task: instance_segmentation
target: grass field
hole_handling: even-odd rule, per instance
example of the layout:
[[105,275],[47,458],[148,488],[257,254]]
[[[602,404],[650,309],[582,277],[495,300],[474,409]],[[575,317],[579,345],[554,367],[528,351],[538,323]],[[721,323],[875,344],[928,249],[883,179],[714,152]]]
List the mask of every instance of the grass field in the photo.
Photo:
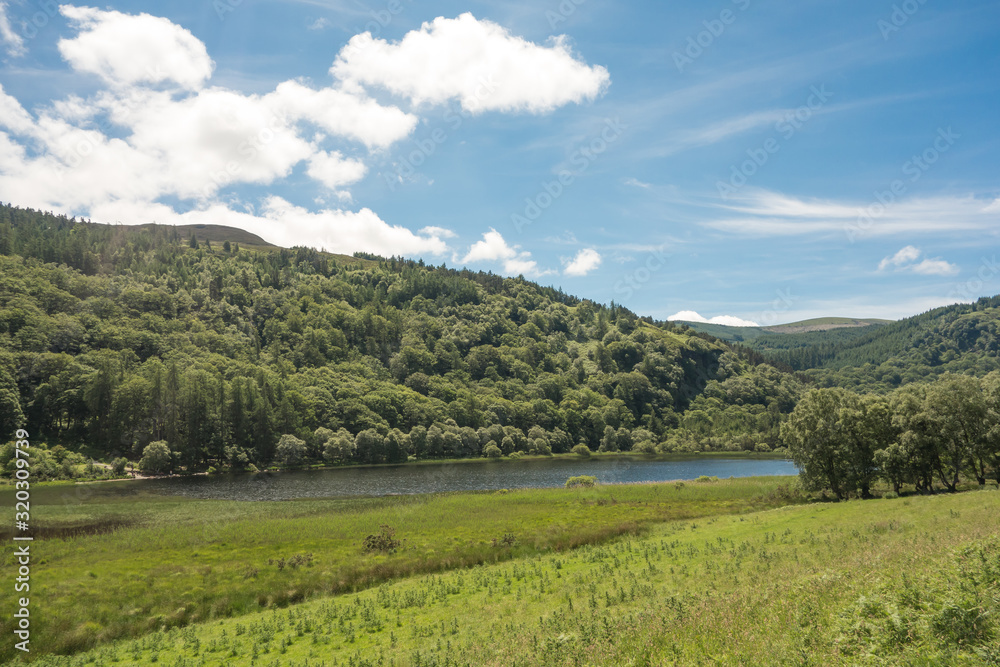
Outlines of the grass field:
[[[116,484],[42,486],[32,490],[32,524],[52,537],[33,542],[32,643],[34,651],[72,654],[122,638],[139,637],[160,630],[280,608],[316,597],[349,592],[414,575],[452,570],[473,565],[527,559],[584,545],[605,543],[620,535],[639,535],[664,522],[743,513],[805,501],[793,488],[794,478],[738,478],[714,483],[615,485],[584,489],[548,489],[372,498],[269,502],[212,501],[140,495],[120,496]],[[404,546],[394,554],[374,555],[362,552],[362,540],[385,524],[395,529]],[[3,540],[5,578],[12,574],[12,541]],[[10,637],[13,619],[0,618],[0,634]],[[13,657],[12,642],[3,643],[0,660]],[[13,506],[12,490],[0,491],[0,502]]]
[[[746,514],[713,514],[697,520],[672,520],[635,535],[562,553],[522,553],[515,559],[406,578],[358,592],[312,600],[283,609],[270,609],[180,628],[155,631],[138,640],[119,641],[73,657],[41,660],[41,665],[351,665],[749,665],[1000,665],[997,636],[1000,607],[1000,493],[991,490],[964,494],[790,506]],[[705,497],[734,491],[731,481],[672,489]],[[319,577],[321,567],[304,568]]]

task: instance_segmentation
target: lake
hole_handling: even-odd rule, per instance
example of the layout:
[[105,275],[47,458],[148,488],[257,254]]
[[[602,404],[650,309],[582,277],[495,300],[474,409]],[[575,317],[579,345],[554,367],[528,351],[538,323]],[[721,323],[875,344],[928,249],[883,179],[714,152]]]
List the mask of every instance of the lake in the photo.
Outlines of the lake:
[[271,473],[181,477],[110,483],[118,493],[148,492],[208,499],[226,499],[251,501],[340,496],[374,496],[470,490],[488,490],[563,486],[570,476],[593,475],[603,484],[688,480],[704,475],[722,478],[756,476],[794,475],[799,472],[791,461],[779,459],[735,459],[696,457],[688,459],[653,460],[630,457],[601,458],[590,459],[555,459],[522,461],[468,462],[411,465],[357,467]]

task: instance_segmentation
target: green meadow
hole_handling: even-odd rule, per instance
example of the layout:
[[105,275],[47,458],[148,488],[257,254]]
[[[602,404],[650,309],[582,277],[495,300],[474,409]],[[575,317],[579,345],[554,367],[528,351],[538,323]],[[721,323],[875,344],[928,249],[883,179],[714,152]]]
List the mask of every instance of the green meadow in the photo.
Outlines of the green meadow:
[[[509,561],[517,562],[586,545],[607,544],[622,536],[639,536],[666,522],[747,513],[805,501],[792,477],[734,479],[716,482],[597,486],[589,489],[541,489],[494,492],[268,502],[200,500],[148,495],[122,495],[116,483],[40,486],[32,490],[32,522],[40,536],[32,545],[32,657],[47,653],[71,655],[126,638],[156,636],[159,631],[239,618],[264,610],[282,609],[312,599],[336,600],[344,594],[411,577]],[[392,528],[401,545],[392,553],[364,552],[364,537],[379,533],[381,525]],[[12,541],[3,539],[5,572],[12,573]],[[12,619],[2,618],[0,631],[5,637],[12,631]],[[0,501],[13,506],[12,490],[0,491]],[[13,658],[12,644],[4,643],[2,660]]]
[[[659,495],[672,499],[659,505],[716,507],[697,518],[671,518],[615,538],[569,550],[515,547],[501,559],[383,582],[364,589],[192,624],[153,629],[138,639],[110,642],[72,657],[46,657],[36,665],[134,665],[209,666],[238,664],[267,666],[484,665],[1000,665],[997,637],[1000,608],[1000,496],[995,490],[877,500],[801,504],[751,511],[724,509],[736,491],[762,500],[776,489],[769,480],[639,486],[590,491],[545,491],[538,495],[592,508],[640,504]],[[532,492],[491,496],[453,496],[425,499],[428,504],[459,501],[474,506],[477,498],[517,513],[531,506]],[[267,575],[274,588],[300,587],[299,572],[322,581],[330,564],[317,562]],[[397,558],[411,557],[427,546],[414,543],[400,549]],[[618,504],[599,504],[620,493]]]

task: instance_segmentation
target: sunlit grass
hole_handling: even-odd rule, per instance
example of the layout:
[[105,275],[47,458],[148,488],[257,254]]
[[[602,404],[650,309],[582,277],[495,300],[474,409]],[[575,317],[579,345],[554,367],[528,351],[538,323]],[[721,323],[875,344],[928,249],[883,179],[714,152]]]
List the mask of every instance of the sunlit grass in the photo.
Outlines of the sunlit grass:
[[650,528],[649,533],[560,553],[528,554],[511,561],[463,568],[440,574],[415,576],[365,590],[191,626],[154,632],[141,639],[118,642],[59,664],[272,665],[642,665],[646,664],[997,665],[997,614],[1000,610],[1000,493],[988,491],[954,495],[796,506],[742,515],[717,515],[673,521]]
[[[408,576],[524,558],[606,541],[622,535],[638,535],[661,522],[751,511],[805,500],[791,489],[795,478],[745,478],[711,482],[597,486],[591,489],[546,489],[373,498],[262,502],[195,500],[152,496],[118,497],[111,486],[94,485],[80,498],[76,487],[44,487],[33,492],[32,521],[44,527],[84,530],[114,521],[127,526],[108,533],[34,541],[32,640],[37,652],[73,653],[120,638],[143,636],[163,629],[283,607],[315,597],[350,592]],[[362,540],[385,524],[394,528],[404,547],[391,555],[363,553]],[[309,556],[307,565],[278,567],[275,563]],[[11,542],[4,541],[5,564],[10,567]],[[11,620],[2,618],[0,632],[10,634]],[[10,644],[2,646],[4,660],[12,655]],[[516,538],[512,545],[503,540],[507,534]]]

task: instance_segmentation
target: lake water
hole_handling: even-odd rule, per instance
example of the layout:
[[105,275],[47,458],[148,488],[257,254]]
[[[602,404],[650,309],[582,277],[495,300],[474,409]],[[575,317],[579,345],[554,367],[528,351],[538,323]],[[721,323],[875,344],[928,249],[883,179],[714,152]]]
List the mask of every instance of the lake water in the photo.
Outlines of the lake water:
[[794,475],[799,472],[791,461],[776,459],[731,459],[696,457],[678,460],[647,460],[628,457],[602,458],[588,460],[560,459],[522,461],[470,462],[413,465],[359,467],[272,473],[183,477],[113,483],[118,492],[140,491],[209,499],[226,499],[251,501],[340,496],[373,496],[469,490],[487,490],[563,486],[570,476],[593,475],[602,483],[628,483],[694,479],[703,475],[722,478],[755,476]]

